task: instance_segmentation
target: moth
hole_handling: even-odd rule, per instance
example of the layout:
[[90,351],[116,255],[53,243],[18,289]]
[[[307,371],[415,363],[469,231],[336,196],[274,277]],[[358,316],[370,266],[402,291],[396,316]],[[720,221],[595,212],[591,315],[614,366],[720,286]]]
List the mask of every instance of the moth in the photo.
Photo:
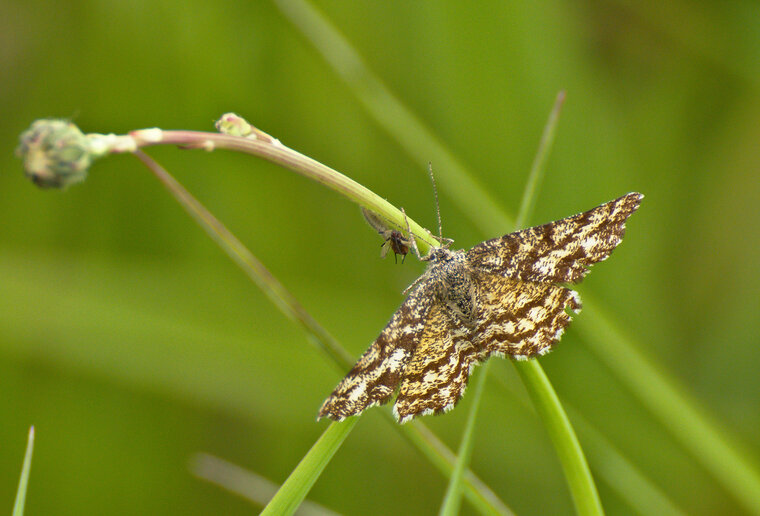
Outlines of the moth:
[[360,413],[369,407],[387,402],[398,392],[392,412],[401,424],[417,416],[444,412],[452,409],[462,396],[474,366],[493,355],[522,360],[545,354],[558,341],[571,320],[571,314],[581,310],[580,295],[562,284],[579,283],[593,264],[605,260],[622,239],[627,218],[639,207],[643,195],[633,192],[577,215],[482,242],[468,251],[448,249],[449,243],[434,248],[422,260],[427,261],[427,270],[410,288],[406,299],[377,338],[323,404],[317,415],[338,421]]

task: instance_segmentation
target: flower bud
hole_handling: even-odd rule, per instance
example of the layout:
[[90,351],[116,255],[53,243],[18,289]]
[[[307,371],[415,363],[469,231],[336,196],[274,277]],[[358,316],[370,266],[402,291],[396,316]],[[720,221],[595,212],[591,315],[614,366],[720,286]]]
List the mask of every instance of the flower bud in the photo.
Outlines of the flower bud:
[[64,188],[71,184],[83,181],[86,177],[88,169],[92,161],[87,137],[73,124],[67,121],[52,119],[42,119],[34,122],[31,127],[20,136],[20,143],[16,150],[16,154],[24,160],[25,174],[38,186],[44,188]]
[[241,136],[245,137],[250,135],[253,131],[252,126],[244,119],[234,113],[225,113],[215,124],[217,130],[221,133],[234,136]]

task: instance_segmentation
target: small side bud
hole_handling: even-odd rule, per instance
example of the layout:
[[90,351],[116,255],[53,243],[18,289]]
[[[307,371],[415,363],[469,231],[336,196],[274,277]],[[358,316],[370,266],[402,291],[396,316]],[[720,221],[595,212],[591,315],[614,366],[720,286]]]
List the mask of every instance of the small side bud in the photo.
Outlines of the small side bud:
[[20,137],[20,143],[16,150],[16,155],[24,160],[25,174],[38,186],[42,188],[64,188],[71,184],[83,181],[86,177],[88,169],[92,162],[88,138],[73,124],[67,121],[52,119],[36,120]]
[[225,113],[215,124],[215,126],[220,133],[235,136],[247,137],[253,132],[253,128],[245,119],[234,113]]
[[245,119],[234,113],[226,113],[215,123],[215,127],[220,133],[232,136],[244,137],[249,139],[261,141],[276,146],[282,146],[281,142],[277,139],[255,127],[248,123]]

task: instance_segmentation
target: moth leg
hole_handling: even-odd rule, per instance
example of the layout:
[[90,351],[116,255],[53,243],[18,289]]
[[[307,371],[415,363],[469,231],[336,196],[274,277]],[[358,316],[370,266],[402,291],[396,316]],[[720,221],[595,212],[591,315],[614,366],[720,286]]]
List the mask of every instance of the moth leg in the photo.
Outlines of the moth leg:
[[[408,218],[403,207],[399,208],[404,216],[404,218],[406,225],[407,233],[408,237],[407,237],[410,242],[410,246],[418,258],[418,259],[422,260],[422,258],[416,244],[416,239],[411,231],[409,223]],[[403,257],[402,262],[403,264]]]

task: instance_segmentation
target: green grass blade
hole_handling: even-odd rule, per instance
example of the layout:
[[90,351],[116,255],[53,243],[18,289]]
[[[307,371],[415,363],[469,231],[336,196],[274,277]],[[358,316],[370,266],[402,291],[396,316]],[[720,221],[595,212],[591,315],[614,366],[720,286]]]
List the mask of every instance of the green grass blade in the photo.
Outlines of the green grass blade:
[[655,367],[616,327],[614,323],[604,316],[599,305],[588,308],[591,303],[585,298],[586,309],[596,314],[595,318],[583,318],[577,328],[588,337],[586,341],[605,362],[610,369],[615,372],[673,435],[744,507],[751,514],[760,515],[760,476],[755,465],[751,463],[748,453],[742,453],[729,437],[701,411],[696,400],[687,394],[673,381]]
[[296,467],[285,482],[262,512],[261,516],[281,516],[293,514],[304,499],[324,469],[359,419],[358,417],[351,417],[339,423],[333,421]]
[[480,405],[490,362],[486,362],[479,373],[474,385],[472,402],[458,451],[456,464],[451,474],[439,516],[456,516],[459,512],[462,495],[463,473],[469,462],[473,446],[474,429],[477,421],[477,415]]
[[22,470],[16,495],[12,516],[22,516],[24,511],[26,495],[30,472],[34,443],[34,427],[32,426],[29,431],[27,446],[23,463]]
[[515,367],[520,375],[553,443],[568,482],[577,513],[581,515],[603,515],[603,510],[591,474],[589,467],[576,436],[554,390],[539,363],[535,359],[521,362],[514,362]]
[[[249,501],[258,506],[264,507],[281,487],[256,473],[243,468],[235,464],[210,454],[204,453],[198,453],[190,460],[190,469],[195,476],[203,480],[216,485]],[[338,516],[338,514],[314,502],[305,499],[299,507],[299,516]]]
[[456,192],[452,199],[467,217],[489,234],[502,234],[505,228],[513,226],[513,221],[459,160],[399,99],[395,97],[385,85],[366,65],[361,57],[352,46],[324,16],[304,0],[276,0],[275,3],[283,14],[314,46],[335,71],[345,81],[364,107],[378,123],[416,162],[420,171],[426,171],[432,159],[436,169],[436,180],[447,192]]

